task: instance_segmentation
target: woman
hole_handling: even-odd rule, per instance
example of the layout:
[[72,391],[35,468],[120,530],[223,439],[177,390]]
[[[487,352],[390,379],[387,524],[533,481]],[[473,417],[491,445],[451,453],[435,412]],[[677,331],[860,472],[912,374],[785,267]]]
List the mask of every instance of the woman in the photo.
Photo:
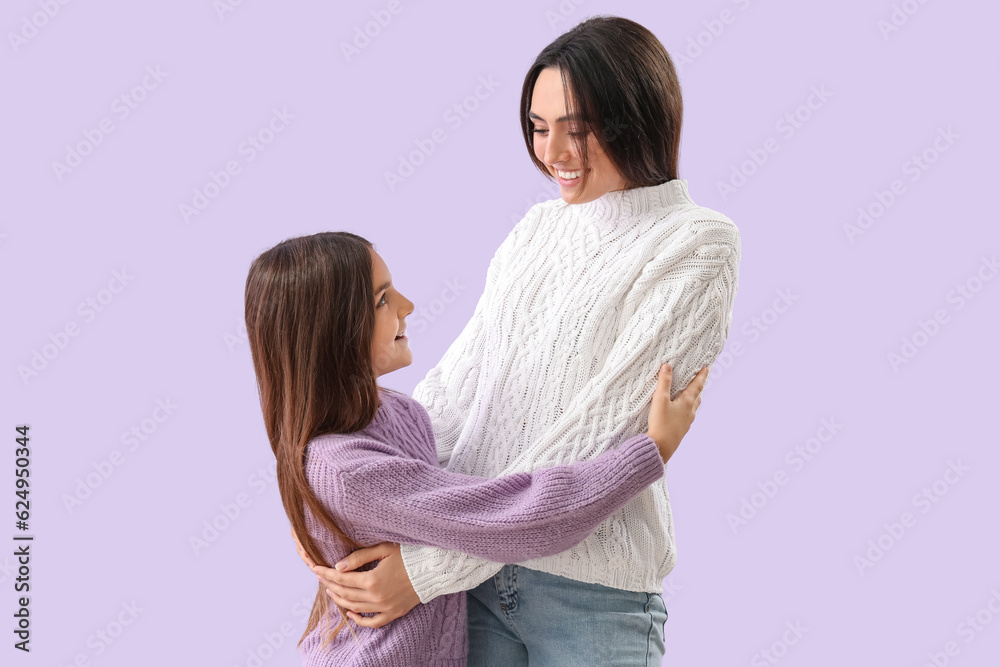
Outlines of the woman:
[[[693,420],[707,372],[701,373],[681,401],[670,402],[665,371],[649,415],[649,431],[592,460],[492,479],[455,474],[439,469],[429,416],[413,398],[378,387],[376,378],[413,362],[404,331],[414,305],[394,288],[386,265],[365,239],[342,231],[290,239],[261,254],[251,265],[246,286],[246,324],[266,428],[276,458],[280,493],[295,534],[304,536],[304,551],[317,562],[332,563],[359,545],[391,540],[456,549],[482,557],[514,560],[556,554],[580,541],[600,523],[663,474],[663,468]],[[360,665],[397,666],[466,664],[465,595],[440,596],[390,628],[340,635],[347,618],[327,610],[327,597],[321,588],[300,648],[307,667]]]
[[[676,72],[664,47],[646,28],[621,17],[592,17],[544,48],[525,76],[519,117],[528,154],[540,172],[559,183],[561,198],[533,206],[498,249],[488,269],[486,288],[467,326],[413,393],[430,413],[441,461],[450,471],[489,477],[534,469],[589,458],[640,430],[652,386],[644,382],[664,360],[674,365],[673,395],[720,354],[729,333],[738,281],[741,236],[733,222],[722,214],[695,204],[678,172],[682,103]],[[378,628],[435,596],[468,590],[469,665],[570,664],[659,665],[665,652],[663,634],[667,614],[660,592],[677,559],[669,498],[664,478],[643,491],[578,545],[562,553],[505,565],[444,549],[409,544],[383,545],[353,553],[344,565],[348,571],[379,557],[379,567],[363,573],[316,569],[337,604],[372,617],[351,616],[360,624]]]

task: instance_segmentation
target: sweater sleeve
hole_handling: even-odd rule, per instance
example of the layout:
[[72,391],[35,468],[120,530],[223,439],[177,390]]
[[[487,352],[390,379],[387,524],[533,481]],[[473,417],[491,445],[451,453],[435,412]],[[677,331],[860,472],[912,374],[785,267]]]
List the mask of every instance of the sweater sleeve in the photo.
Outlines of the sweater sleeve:
[[322,467],[313,473],[319,495],[352,524],[365,527],[365,535],[381,541],[430,545],[464,552],[502,563],[561,553],[586,537],[604,520],[664,474],[658,447],[645,433],[591,460],[495,478],[482,478],[449,472],[422,460],[400,457],[385,445],[374,440],[352,439],[347,447],[325,450],[319,458]]
[[[448,348],[442,358],[415,387],[411,395],[428,410],[433,428],[439,461],[443,467],[448,463],[474,401],[481,365],[477,363],[468,364],[469,359],[482,359],[483,308],[495,298],[497,279],[511,254],[527,233],[527,229],[537,219],[539,209],[537,205],[530,209],[502,243],[494,255],[488,268],[484,290],[469,321],[459,335]],[[454,372],[462,360],[462,368],[471,368],[471,372]]]
[[[673,240],[647,263],[627,294],[623,306],[618,334],[604,363],[578,394],[562,415],[531,448],[507,464],[501,475],[566,461],[568,451],[575,451],[578,459],[589,459],[622,434],[647,430],[648,409],[656,383],[655,374],[660,364],[667,361],[673,366],[672,399],[683,390],[702,366],[711,366],[724,347],[731,326],[733,305],[738,286],[740,239],[737,227],[727,218],[710,218],[694,221],[680,239]],[[423,603],[443,594],[471,589],[500,569],[467,554],[405,544],[400,550],[410,581]],[[609,409],[608,396],[622,397]]]

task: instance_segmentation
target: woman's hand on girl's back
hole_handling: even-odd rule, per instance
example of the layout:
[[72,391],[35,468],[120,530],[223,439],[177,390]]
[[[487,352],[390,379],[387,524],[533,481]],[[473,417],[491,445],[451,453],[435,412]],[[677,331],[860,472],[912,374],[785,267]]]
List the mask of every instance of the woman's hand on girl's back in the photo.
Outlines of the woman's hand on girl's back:
[[[398,618],[402,617],[421,602],[410,582],[402,560],[399,544],[386,542],[355,551],[342,561],[345,565],[343,570],[319,566],[310,566],[332,599],[348,611],[348,617],[361,626],[379,628]],[[362,572],[352,571],[373,560],[379,561],[375,568]],[[377,613],[375,617],[363,617],[361,613]]]
[[649,414],[647,435],[651,437],[658,446],[662,458],[665,464],[676,450],[695,418],[695,414],[701,402],[701,394],[708,376],[708,367],[703,367],[683,391],[672,402],[669,397],[672,378],[672,369],[669,364],[662,364],[659,371],[657,386],[654,391]]

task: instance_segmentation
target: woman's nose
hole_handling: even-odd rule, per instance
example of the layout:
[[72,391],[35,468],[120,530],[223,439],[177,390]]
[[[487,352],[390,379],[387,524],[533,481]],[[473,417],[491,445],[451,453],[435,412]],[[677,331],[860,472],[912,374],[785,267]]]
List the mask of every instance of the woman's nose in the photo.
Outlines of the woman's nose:
[[550,131],[550,136],[546,146],[544,160],[547,164],[552,165],[568,160],[570,152],[569,150],[570,144],[568,135],[560,134],[553,135]]

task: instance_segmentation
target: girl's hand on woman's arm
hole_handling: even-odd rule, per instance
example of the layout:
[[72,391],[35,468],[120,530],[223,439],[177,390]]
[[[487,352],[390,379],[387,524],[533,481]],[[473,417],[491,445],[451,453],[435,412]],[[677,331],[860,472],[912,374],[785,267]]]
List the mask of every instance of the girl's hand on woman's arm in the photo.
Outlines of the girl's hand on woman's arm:
[[[374,628],[379,628],[398,618],[402,617],[421,602],[412,586],[402,560],[399,543],[384,542],[374,546],[355,551],[342,561],[344,570],[319,566],[311,566],[332,599],[348,611],[348,616],[358,625]],[[374,569],[362,572],[352,572],[364,564],[376,560],[380,561]],[[361,613],[377,613],[375,617],[363,617]]]
[[676,450],[695,419],[695,414],[701,402],[701,394],[708,376],[708,367],[702,368],[683,391],[671,402],[670,391],[672,376],[672,366],[663,363],[658,374],[658,383],[654,393],[649,413],[647,434],[657,443],[662,458],[665,464]]

